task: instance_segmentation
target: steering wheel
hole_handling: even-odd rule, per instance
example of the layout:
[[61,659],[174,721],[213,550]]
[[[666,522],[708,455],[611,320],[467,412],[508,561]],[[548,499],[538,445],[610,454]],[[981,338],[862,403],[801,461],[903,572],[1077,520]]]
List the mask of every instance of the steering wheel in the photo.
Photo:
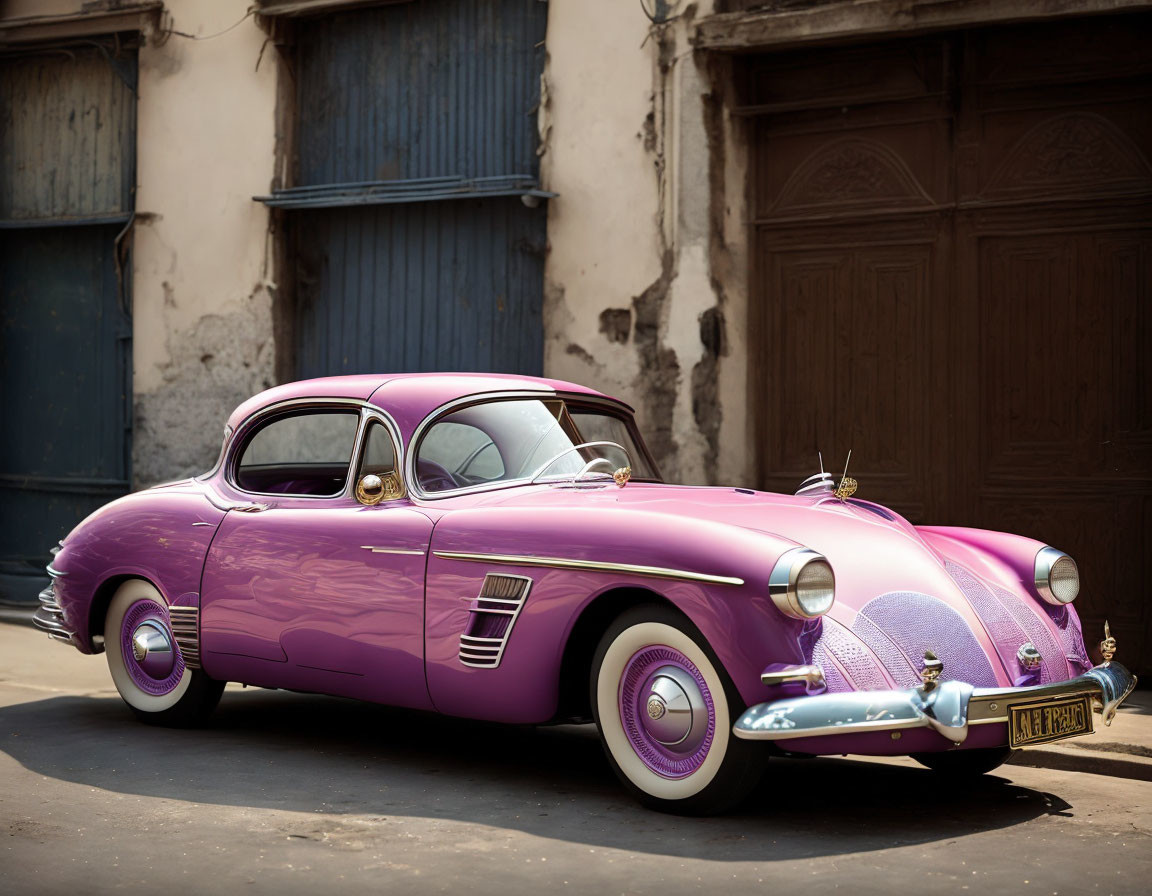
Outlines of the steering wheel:
[[423,490],[430,493],[455,489],[461,487],[461,483],[454,475],[441,465],[432,461],[422,459],[417,462],[417,481]]

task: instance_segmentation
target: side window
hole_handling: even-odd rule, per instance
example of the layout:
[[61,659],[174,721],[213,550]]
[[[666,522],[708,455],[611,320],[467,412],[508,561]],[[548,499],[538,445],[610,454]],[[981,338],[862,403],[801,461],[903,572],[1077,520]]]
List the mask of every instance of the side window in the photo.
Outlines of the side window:
[[367,475],[373,474],[381,478],[384,489],[384,501],[402,497],[404,492],[401,478],[397,469],[394,445],[386,426],[373,420],[368,426],[364,451],[356,481]]
[[270,494],[319,496],[334,496],[344,492],[359,418],[357,413],[344,411],[314,411],[274,419],[262,426],[247,440],[236,468],[236,485],[247,491]]

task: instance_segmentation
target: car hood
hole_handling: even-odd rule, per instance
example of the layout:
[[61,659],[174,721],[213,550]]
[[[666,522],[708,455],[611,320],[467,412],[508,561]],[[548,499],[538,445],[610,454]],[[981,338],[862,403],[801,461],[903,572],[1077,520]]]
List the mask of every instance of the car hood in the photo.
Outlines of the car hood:
[[1016,683],[1022,672],[1015,655],[1022,644],[1031,641],[1045,657],[1040,681],[1060,681],[1081,673],[1083,649],[1078,622],[1070,608],[1049,608],[1029,595],[1020,581],[995,580],[948,555],[948,541],[931,539],[894,511],[874,503],[852,499],[845,502],[830,496],[792,496],[741,489],[632,483],[625,487],[579,488],[554,486],[494,493],[490,503],[528,507],[609,508],[675,517],[676,529],[690,538],[693,522],[721,523],[781,538],[818,551],[829,559],[836,576],[836,605],[822,621],[805,627],[805,651],[826,667],[832,685],[839,675],[847,688],[917,685],[924,651],[933,650],[945,663],[945,677],[965,680],[977,686],[1000,686]]

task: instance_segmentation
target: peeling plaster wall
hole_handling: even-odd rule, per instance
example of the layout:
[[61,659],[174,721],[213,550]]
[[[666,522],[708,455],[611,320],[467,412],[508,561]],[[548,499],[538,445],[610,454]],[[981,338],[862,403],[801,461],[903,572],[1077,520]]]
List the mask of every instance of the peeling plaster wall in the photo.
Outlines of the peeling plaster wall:
[[[276,55],[269,46],[255,71],[267,35],[251,16],[229,32],[203,40],[153,34],[139,53],[137,212],[133,250],[134,347],[134,485],[139,486],[205,471],[215,461],[225,418],[236,405],[273,381],[272,302],[275,289],[271,276],[267,209],[250,197],[267,191],[274,174],[276,83]],[[249,4],[240,0],[167,0],[168,26],[193,35],[214,35],[242,19]]]
[[687,38],[693,18],[711,12],[711,2],[674,5],[678,19],[654,27],[638,6],[603,0],[550,3],[547,44],[549,52],[540,127],[543,141],[542,176],[546,187],[560,194],[549,206],[549,255],[546,263],[545,370],[548,375],[588,383],[634,405],[647,439],[667,478],[695,483],[751,481],[753,461],[748,439],[745,321],[747,317],[743,161],[737,143],[740,138],[714,88],[717,75],[706,55],[692,52]]

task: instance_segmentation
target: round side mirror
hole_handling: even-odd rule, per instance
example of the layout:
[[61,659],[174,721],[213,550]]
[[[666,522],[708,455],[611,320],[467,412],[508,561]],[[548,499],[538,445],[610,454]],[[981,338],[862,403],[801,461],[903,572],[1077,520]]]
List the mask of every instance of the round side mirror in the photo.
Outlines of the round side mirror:
[[367,474],[358,481],[355,492],[357,500],[362,504],[370,506],[380,503],[385,498],[385,486],[381,477],[374,474]]

